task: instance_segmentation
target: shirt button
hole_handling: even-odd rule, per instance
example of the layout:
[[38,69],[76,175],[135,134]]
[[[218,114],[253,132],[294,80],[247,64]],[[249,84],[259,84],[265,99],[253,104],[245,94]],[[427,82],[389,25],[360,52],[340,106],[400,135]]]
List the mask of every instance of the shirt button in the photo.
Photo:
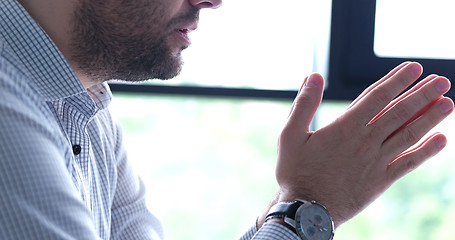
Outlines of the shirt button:
[[75,155],[79,155],[81,152],[81,146],[79,145],[73,145],[73,152]]

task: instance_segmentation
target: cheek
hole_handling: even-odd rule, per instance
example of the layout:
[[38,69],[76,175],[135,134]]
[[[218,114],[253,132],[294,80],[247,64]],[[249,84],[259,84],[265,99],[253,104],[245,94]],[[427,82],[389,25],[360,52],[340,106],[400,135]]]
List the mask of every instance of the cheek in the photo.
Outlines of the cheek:
[[188,0],[159,0],[163,3],[160,5],[164,8],[160,9],[162,10],[162,15],[166,15],[164,17],[167,19],[173,19],[178,16],[184,15],[185,13],[189,12],[191,8],[194,8],[190,4]]

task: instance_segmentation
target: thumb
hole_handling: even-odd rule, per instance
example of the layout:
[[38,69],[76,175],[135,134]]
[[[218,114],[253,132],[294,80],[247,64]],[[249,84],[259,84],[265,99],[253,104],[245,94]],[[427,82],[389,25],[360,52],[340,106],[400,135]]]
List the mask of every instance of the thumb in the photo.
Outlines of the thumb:
[[288,123],[292,129],[299,129],[305,133],[309,132],[309,127],[318,107],[322,100],[324,85],[324,80],[322,76],[317,73],[313,73],[307,78],[298,94],[295,99],[293,105],[289,118]]

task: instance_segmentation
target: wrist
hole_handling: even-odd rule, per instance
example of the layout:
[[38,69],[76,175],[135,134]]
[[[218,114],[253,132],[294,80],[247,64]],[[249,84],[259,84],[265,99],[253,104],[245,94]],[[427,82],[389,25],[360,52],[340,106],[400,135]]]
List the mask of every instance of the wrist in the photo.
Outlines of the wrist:
[[279,202],[270,209],[266,217],[266,222],[272,221],[281,224],[290,229],[303,239],[314,239],[317,233],[318,238],[317,239],[332,240],[334,233],[334,224],[332,219],[326,208],[314,201],[308,201],[300,199],[297,199],[292,202],[287,201],[285,202]]
[[305,191],[305,193],[304,194],[301,190],[300,192],[283,188],[281,188],[279,193],[276,199],[276,203],[281,202],[292,202],[296,200],[297,199],[307,199],[307,200],[316,202],[321,205],[324,206],[333,218],[334,226],[336,228],[341,225],[342,222],[339,221],[339,216],[333,207],[327,206],[326,203],[328,201],[322,201],[318,198],[310,197],[311,196],[316,196],[316,194],[309,194],[309,191]]
[[265,223],[277,223],[284,226],[290,230],[294,233],[297,234],[295,227],[292,226],[285,222],[284,218],[280,217],[276,217],[274,218],[270,218],[266,219]]
[[257,230],[259,230],[265,222],[266,217],[271,208],[277,203],[278,203],[279,194],[278,193],[275,197],[264,210],[258,217],[256,221],[256,226]]
[[308,190],[307,190],[301,186],[296,187],[290,186],[285,187],[281,186],[279,193],[277,197],[277,202],[292,202],[296,200],[297,199],[306,199],[317,200],[319,199],[313,199],[316,194],[312,194],[312,192]]

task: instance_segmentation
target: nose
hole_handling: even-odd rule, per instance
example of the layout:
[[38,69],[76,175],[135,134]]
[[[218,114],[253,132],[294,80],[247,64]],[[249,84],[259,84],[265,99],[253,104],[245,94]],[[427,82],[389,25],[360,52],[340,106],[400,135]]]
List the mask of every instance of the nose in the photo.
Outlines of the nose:
[[220,7],[222,3],[222,0],[189,0],[190,4],[196,7],[201,8],[212,8],[214,9]]

